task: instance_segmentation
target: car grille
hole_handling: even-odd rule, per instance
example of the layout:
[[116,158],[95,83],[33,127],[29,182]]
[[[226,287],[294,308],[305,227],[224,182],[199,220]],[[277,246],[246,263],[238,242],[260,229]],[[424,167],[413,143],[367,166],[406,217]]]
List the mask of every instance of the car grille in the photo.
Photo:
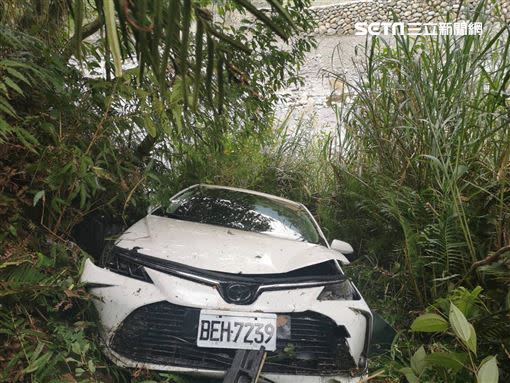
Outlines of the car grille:
[[[200,348],[196,346],[196,338],[200,309],[180,306],[165,302],[159,302],[138,308],[127,317],[115,334],[110,346],[117,354],[138,362],[224,371],[230,368],[236,350],[228,349]],[[290,317],[291,333],[288,339],[277,338],[277,350],[268,353],[262,372],[304,375],[333,375],[348,371],[356,366],[348,348],[345,338],[347,334],[344,326],[337,326],[331,319],[316,313],[308,311],[300,313],[283,313]]]

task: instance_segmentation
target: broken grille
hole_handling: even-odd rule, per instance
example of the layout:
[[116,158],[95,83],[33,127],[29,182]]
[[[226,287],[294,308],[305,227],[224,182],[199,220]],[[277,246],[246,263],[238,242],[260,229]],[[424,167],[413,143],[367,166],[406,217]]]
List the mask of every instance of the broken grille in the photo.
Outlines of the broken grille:
[[[229,368],[233,360],[235,350],[196,347],[196,338],[200,309],[184,307],[165,302],[158,302],[137,309],[126,318],[112,340],[111,347],[117,353],[125,357],[138,362],[223,371]],[[262,372],[304,375],[334,375],[347,372],[357,366],[349,352],[345,337],[349,335],[343,326],[338,326],[330,319],[322,315],[310,311],[301,313],[284,313],[290,317],[291,334],[289,339],[277,338],[277,350],[268,353]]]

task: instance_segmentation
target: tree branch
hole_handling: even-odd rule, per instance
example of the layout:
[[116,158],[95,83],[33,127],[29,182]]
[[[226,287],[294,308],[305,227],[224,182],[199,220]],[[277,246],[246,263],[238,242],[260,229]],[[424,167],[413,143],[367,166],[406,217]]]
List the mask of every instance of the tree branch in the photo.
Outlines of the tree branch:
[[136,147],[135,153],[138,158],[138,159],[142,160],[146,157],[149,156],[153,148],[157,141],[156,137],[150,136],[152,135],[147,134],[140,144]]
[[[81,36],[81,40],[82,40],[90,36],[99,30],[103,24],[102,18],[99,15],[95,20],[83,26]],[[65,61],[69,60],[74,52],[77,46],[81,41],[78,41],[78,37],[75,33],[69,40],[66,44],[62,52],[62,56]]]
[[485,265],[492,263],[498,260],[502,254],[506,253],[506,252],[510,251],[510,245],[508,245],[503,247],[498,250],[493,254],[487,257],[472,264],[470,272],[472,272],[478,268]]
[[505,245],[495,252],[481,260],[474,262],[471,266],[467,273],[455,284],[455,288],[459,286],[475,272],[479,267],[487,265],[492,263],[498,261],[501,256],[502,255],[510,250],[510,245]]

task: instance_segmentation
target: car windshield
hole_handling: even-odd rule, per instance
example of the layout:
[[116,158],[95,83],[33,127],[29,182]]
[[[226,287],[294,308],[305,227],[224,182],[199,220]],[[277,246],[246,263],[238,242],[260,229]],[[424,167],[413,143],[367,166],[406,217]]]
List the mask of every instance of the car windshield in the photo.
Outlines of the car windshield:
[[244,192],[220,188],[200,187],[195,187],[184,192],[171,201],[168,207],[160,210],[167,216],[172,218],[197,222],[271,235],[284,238],[324,245],[324,241],[318,231],[308,212],[299,205]]

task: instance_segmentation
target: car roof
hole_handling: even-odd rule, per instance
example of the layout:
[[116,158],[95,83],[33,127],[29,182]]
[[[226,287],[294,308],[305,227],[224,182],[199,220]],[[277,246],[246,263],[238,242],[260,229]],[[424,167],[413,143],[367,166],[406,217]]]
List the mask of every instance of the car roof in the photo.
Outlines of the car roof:
[[195,184],[183,190],[189,190],[198,187],[202,187],[212,189],[219,189],[235,191],[244,193],[249,194],[261,196],[266,198],[275,200],[301,207],[304,207],[304,205],[300,203],[281,197],[270,194],[265,193],[247,189],[233,187],[218,185],[205,184],[201,183],[202,184]]

